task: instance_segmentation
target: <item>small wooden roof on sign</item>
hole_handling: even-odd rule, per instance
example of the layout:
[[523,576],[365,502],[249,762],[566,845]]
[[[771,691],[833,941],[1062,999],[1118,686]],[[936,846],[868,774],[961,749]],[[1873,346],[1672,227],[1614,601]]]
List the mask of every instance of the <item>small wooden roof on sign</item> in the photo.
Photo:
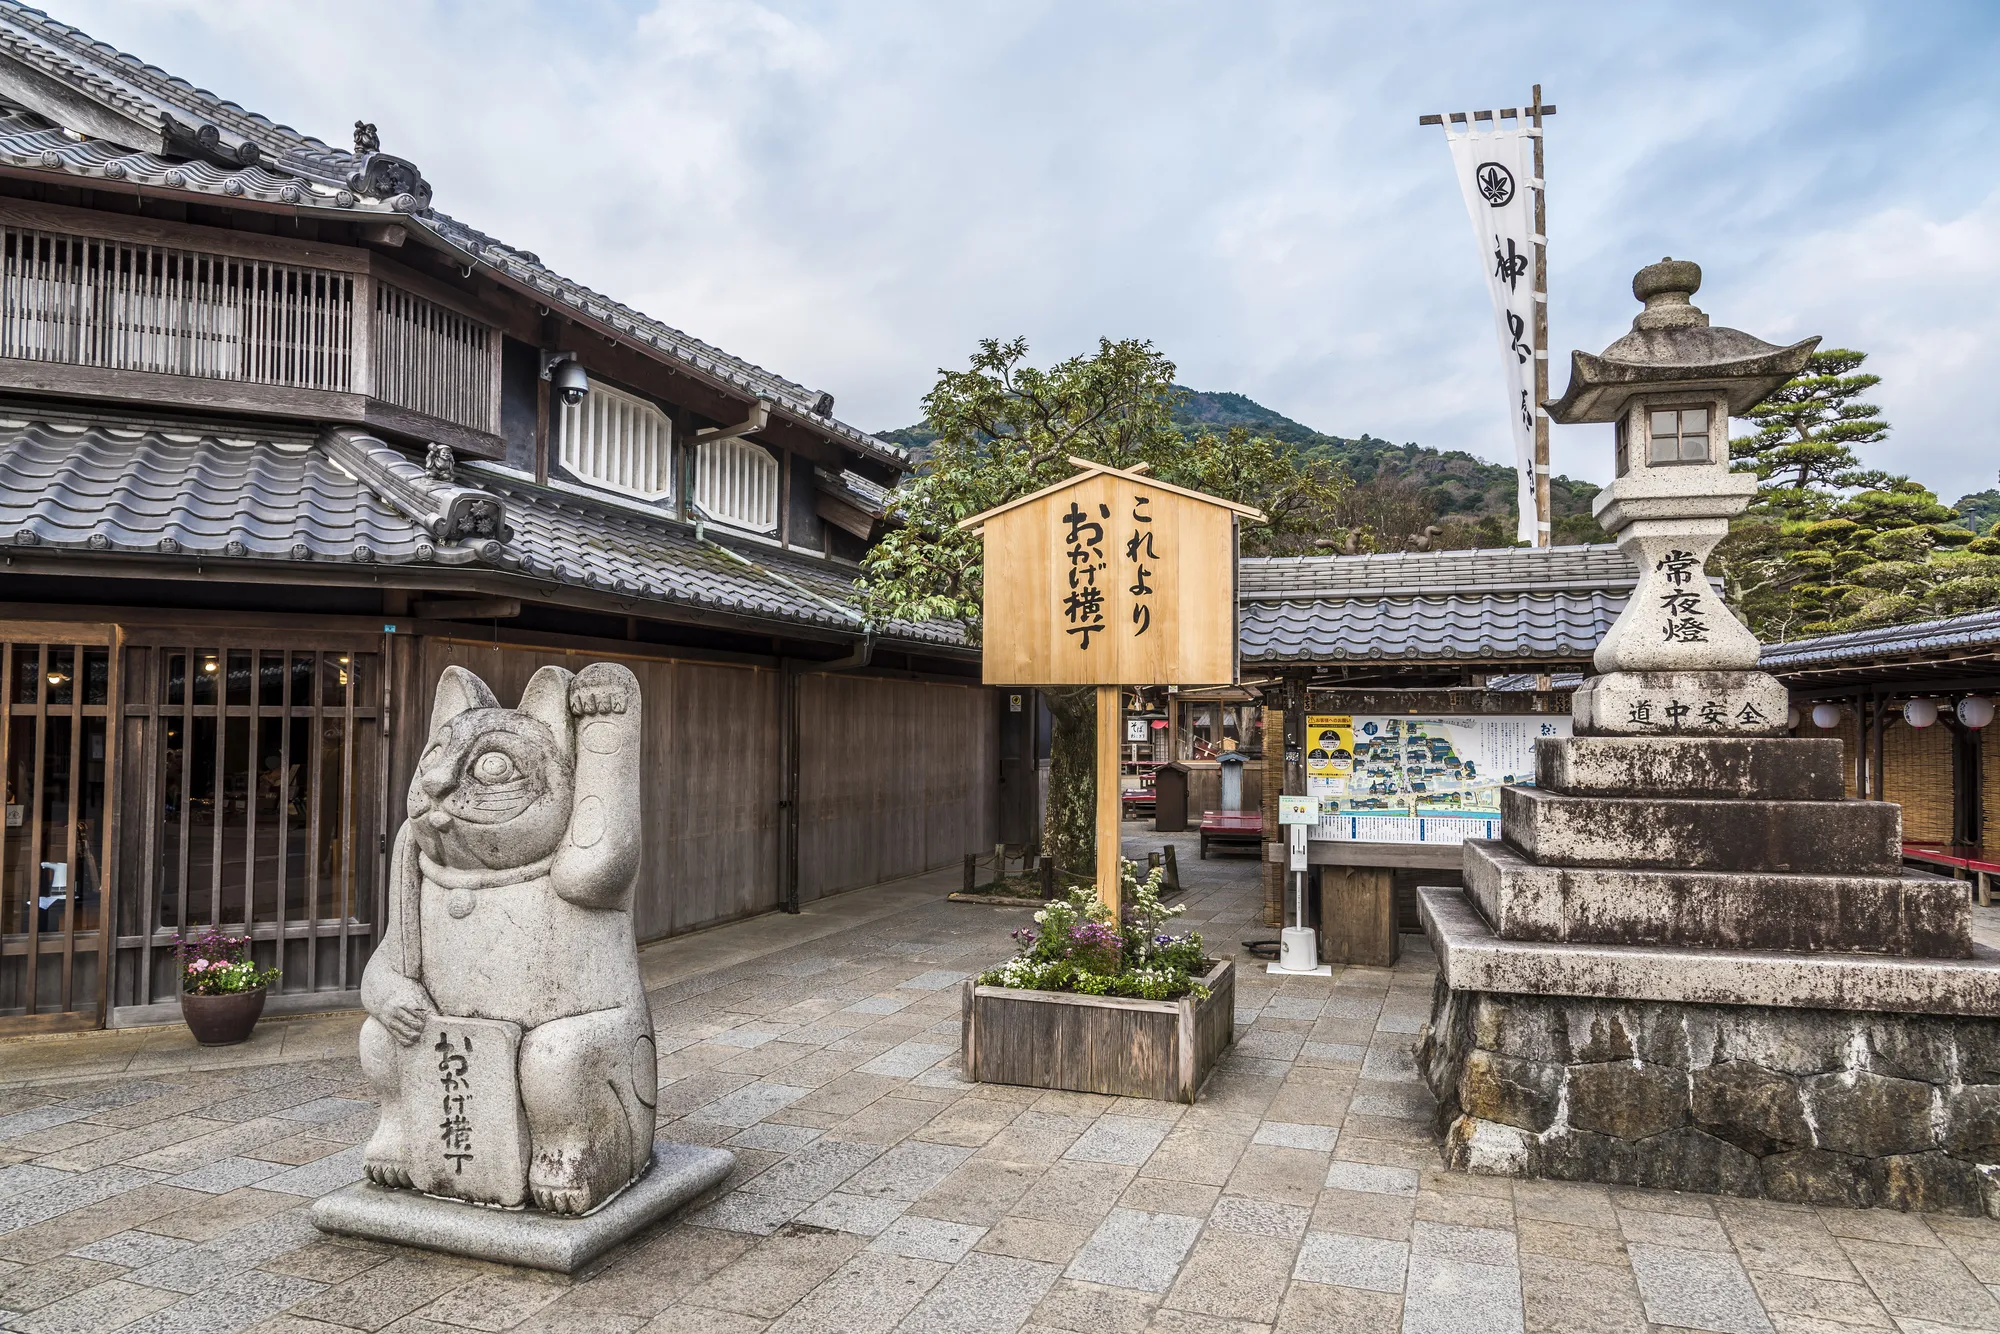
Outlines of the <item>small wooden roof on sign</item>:
[[1079,468],[1078,473],[1044,488],[961,521],[956,527],[962,529],[982,527],[990,519],[1080,483],[1098,475],[1111,475],[1142,483],[1149,487],[1227,509],[1255,522],[1267,522],[1266,516],[1255,508],[1208,494],[1176,486],[1143,475],[1152,465],[1144,463],[1125,469],[1070,455],[1067,461]]

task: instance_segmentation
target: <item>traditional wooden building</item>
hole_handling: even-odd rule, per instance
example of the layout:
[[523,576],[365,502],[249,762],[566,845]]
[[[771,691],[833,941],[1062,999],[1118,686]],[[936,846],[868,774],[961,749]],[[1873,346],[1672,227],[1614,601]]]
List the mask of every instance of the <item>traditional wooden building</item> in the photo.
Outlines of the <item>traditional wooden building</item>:
[[641,938],[656,938],[950,862],[994,842],[999,702],[978,680],[977,655],[950,626],[866,620],[856,597],[857,560],[881,531],[886,490],[909,466],[904,452],[838,420],[832,398],[736,358],[595,292],[436,208],[422,172],[359,125],[350,151],[272,123],[37,13],[0,6],[0,776],[0,1031],[154,1021],[175,1016],[174,936],[212,925],[253,937],[258,958],[283,969],[272,1012],[350,1004],[380,922],[385,860],[440,669],[456,662],[481,674],[508,703],[538,665],[619,659],[645,686],[648,852],[636,903]]
[[[1238,578],[1244,682],[1262,682],[1265,696],[1265,830],[1275,837],[1277,795],[1308,793],[1318,738],[1307,735],[1309,718],[1379,719],[1380,734],[1364,744],[1382,752],[1398,719],[1516,720],[1566,718],[1575,682],[1637,582],[1637,571],[1615,546],[1600,545],[1343,556],[1245,559]],[[1314,911],[1323,933],[1322,958],[1382,964],[1393,959],[1396,925],[1416,930],[1415,885],[1457,882],[1461,838],[1498,836],[1446,804],[1430,819],[1413,803],[1406,818],[1390,810],[1391,798],[1366,796],[1345,806],[1382,804],[1382,813],[1323,819],[1309,839]],[[1266,923],[1275,927],[1286,910],[1282,845],[1267,843],[1264,881]],[[1437,738],[1424,737],[1419,768],[1442,770],[1448,785],[1459,785],[1448,754],[1432,757]]]
[[1983,903],[2000,875],[2000,726],[1994,726],[1995,701],[2000,698],[2000,611],[1991,610],[1942,619],[1822,636],[1766,646],[1759,665],[1785,682],[1792,692],[1796,735],[1836,735],[1844,744],[1848,796],[1901,804],[1906,856],[1913,862],[1973,879]]

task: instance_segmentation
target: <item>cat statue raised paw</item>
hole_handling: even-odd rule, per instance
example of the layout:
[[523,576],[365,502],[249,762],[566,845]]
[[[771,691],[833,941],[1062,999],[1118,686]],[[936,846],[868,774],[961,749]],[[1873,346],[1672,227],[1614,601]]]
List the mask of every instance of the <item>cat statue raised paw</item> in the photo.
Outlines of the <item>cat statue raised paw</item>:
[[484,681],[460,667],[446,667],[438,684],[427,743],[408,792],[408,816],[393,845],[383,937],[362,978],[361,1062],[383,1103],[379,1125],[365,1152],[365,1173],[376,1184],[511,1208],[528,1205],[559,1216],[589,1213],[632,1182],[652,1162],[657,1076],[651,1019],[639,972],[630,900],[642,851],[640,684],[624,666],[597,662],[577,674],[550,665],[535,672],[515,709],[502,708]]

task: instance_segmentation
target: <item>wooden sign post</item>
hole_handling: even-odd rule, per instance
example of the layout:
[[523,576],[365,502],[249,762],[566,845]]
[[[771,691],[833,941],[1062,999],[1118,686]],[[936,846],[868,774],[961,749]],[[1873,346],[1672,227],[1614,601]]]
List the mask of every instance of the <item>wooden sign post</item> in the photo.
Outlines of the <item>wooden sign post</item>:
[[962,522],[984,538],[983,679],[987,685],[1094,686],[1097,690],[1096,809],[1098,897],[1118,916],[1121,873],[1120,717],[1122,685],[1223,685],[1237,682],[1236,552],[1238,520],[1264,521],[1253,508],[1144,477],[1145,466],[1123,470],[1075,457],[1076,476]]

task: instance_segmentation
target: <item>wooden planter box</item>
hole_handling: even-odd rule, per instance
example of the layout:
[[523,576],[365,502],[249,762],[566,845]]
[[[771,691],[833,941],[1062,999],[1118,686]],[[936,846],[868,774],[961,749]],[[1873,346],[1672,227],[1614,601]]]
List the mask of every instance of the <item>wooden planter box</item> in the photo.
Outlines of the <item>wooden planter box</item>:
[[965,1073],[970,1080],[1192,1103],[1212,1067],[1233,1040],[1234,972],[1232,960],[1221,960],[1200,981],[1211,990],[1207,1000],[1154,1001],[964,984],[962,1041]]

